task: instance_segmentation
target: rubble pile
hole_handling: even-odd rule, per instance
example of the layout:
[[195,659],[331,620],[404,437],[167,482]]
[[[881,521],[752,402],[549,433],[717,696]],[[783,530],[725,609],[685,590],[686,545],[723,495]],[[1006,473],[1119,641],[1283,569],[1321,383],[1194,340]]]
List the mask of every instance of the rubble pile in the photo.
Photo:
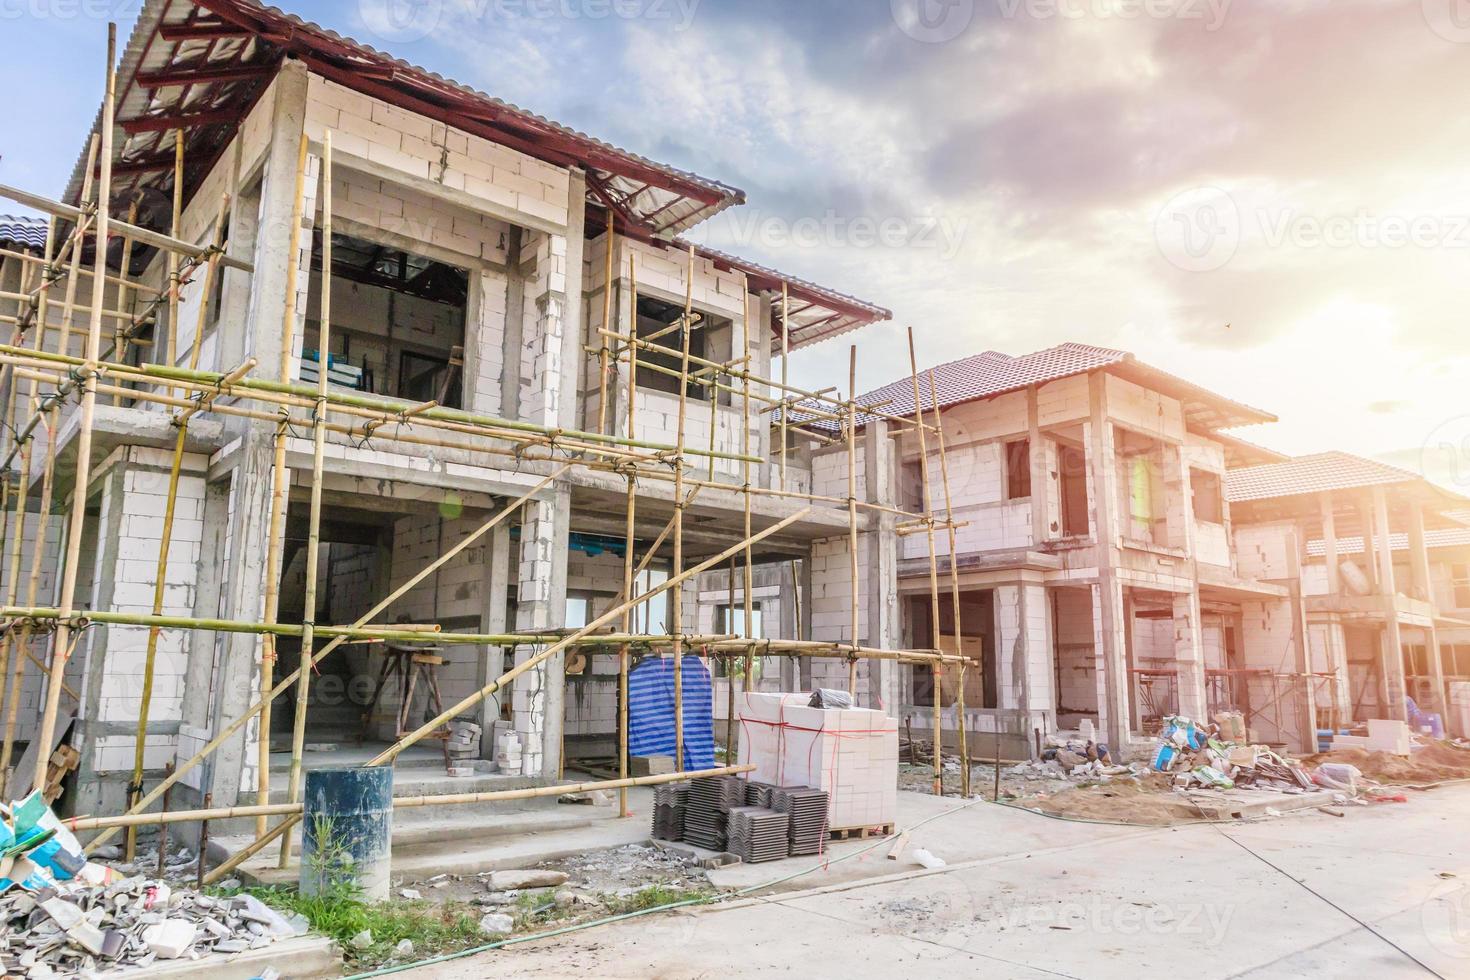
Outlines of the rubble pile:
[[117,870],[87,859],[79,842],[53,814],[38,792],[8,807],[0,804],[0,975],[32,978],[89,976],[108,971],[147,967],[160,960],[195,959],[210,953],[242,953],[307,931],[305,919],[289,920],[251,895],[214,897],[143,877],[123,877]]
[[1153,770],[1173,774],[1175,787],[1182,789],[1199,787],[1211,789],[1254,788],[1293,793],[1313,792],[1322,788],[1339,789],[1337,785],[1323,786],[1300,763],[1284,757],[1265,745],[1249,744],[1243,720],[1239,712],[1221,712],[1210,726],[1201,726],[1183,716],[1166,716],[1151,762]]

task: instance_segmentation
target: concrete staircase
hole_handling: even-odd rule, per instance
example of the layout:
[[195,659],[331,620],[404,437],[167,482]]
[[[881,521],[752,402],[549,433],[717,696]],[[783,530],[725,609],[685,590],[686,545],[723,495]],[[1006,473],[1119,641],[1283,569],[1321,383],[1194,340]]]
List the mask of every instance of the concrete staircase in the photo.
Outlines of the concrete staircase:
[[[528,799],[396,808],[392,836],[393,877],[415,882],[442,872],[467,873],[519,867],[590,850],[646,840],[649,835],[648,807],[635,806],[635,817],[617,820],[616,807],[558,804],[554,795]],[[445,773],[442,755],[436,746],[416,746],[402,753],[395,764],[394,798],[487,792],[542,785],[538,778],[490,772],[468,777],[450,777]],[[294,883],[299,877],[299,829],[288,868],[276,868],[279,847],[271,845],[237,869],[238,878],[260,884]],[[302,762],[307,769],[360,765],[382,748],[370,743],[364,746],[344,745],[332,752],[307,753]],[[237,821],[228,834],[211,834],[210,859],[218,862],[249,844],[253,838],[250,828]],[[289,769],[289,753],[272,753],[272,799],[285,799]]]

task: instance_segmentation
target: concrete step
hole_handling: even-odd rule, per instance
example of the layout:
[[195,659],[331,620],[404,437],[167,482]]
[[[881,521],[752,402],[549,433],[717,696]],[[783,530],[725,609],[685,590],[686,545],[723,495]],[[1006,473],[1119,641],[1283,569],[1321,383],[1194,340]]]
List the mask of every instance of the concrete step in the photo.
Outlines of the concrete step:
[[[493,812],[477,804],[457,807],[457,816],[445,817],[419,813],[417,808],[395,812],[392,840],[392,872],[395,878],[414,881],[441,873],[472,874],[488,870],[524,867],[545,860],[648,839],[648,819],[642,815],[616,820],[615,808],[558,805],[556,809],[531,812]],[[276,849],[269,848],[236,870],[243,881],[264,885],[290,883],[299,879],[299,835],[288,868],[276,868]],[[220,860],[250,843],[249,835],[210,838],[210,860]]]

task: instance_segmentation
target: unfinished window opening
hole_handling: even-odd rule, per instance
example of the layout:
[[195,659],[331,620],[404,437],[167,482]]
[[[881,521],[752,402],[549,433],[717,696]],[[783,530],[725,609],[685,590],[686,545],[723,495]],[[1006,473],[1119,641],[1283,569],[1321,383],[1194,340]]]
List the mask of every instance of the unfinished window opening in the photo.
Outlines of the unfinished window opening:
[[[638,299],[637,336],[665,350],[639,349],[637,383],[640,388],[678,395],[682,356],[682,337],[677,326],[684,314],[684,307],[642,295]],[[690,357],[722,362],[730,358],[732,321],[695,309],[689,337]],[[691,380],[687,385],[687,397],[694,400],[711,401],[711,386]],[[720,393],[718,404],[729,404],[729,393]],[[701,367],[692,361],[689,370],[691,376]]]
[[1179,695],[1179,667],[1175,649],[1172,599],[1166,594],[1141,590],[1127,590],[1126,595],[1131,614],[1124,619],[1130,678],[1132,729],[1136,734],[1151,736],[1161,730],[1164,718],[1178,713]]
[[[393,516],[329,503],[322,512],[316,607],[309,612],[304,606],[309,524],[308,503],[299,487],[293,494],[286,516],[281,568],[279,616],[283,622],[351,623],[367,612],[381,595],[393,556]],[[386,740],[393,735],[401,695],[393,679],[389,679],[376,705],[372,704],[374,689],[393,643],[350,643],[320,662],[309,689],[305,728],[310,742],[345,743],[361,739]],[[275,699],[271,721],[272,752],[288,752],[296,707],[294,691],[286,691]],[[277,642],[278,670],[289,673],[301,663],[300,637],[280,637]],[[428,621],[428,611],[403,601],[384,614],[382,622]],[[273,768],[287,769],[289,756],[273,759]]]
[[1091,589],[1081,588],[1057,588],[1050,590],[1055,656],[1056,689],[1058,693],[1057,722],[1062,728],[1076,728],[1084,718],[1099,723],[1099,660],[1096,649]]
[[[965,697],[967,708],[995,709],[998,705],[998,683],[993,624],[994,609],[993,590],[961,592],[961,638],[957,645],[954,627],[952,602],[947,595],[940,604],[939,633],[936,638],[931,628],[932,608],[930,596],[908,596],[907,609],[913,647],[919,649],[938,649],[947,653],[959,652],[979,668],[966,670]],[[911,702],[917,706],[934,705],[933,670],[917,667],[912,670]],[[941,705],[950,706],[955,700],[958,672],[945,671],[942,676]]]
[[1166,496],[1164,484],[1164,445],[1158,441],[1115,427],[1116,436],[1120,513],[1124,515],[1123,536],[1128,539],[1156,545],[1167,545],[1168,531],[1165,506]]
[[1224,524],[1224,505],[1220,475],[1206,470],[1191,468],[1189,472],[1194,517],[1198,521],[1219,524]]
[[1086,466],[1087,458],[1082,446],[1059,442],[1058,449],[1059,483],[1062,535],[1067,536],[1086,536],[1089,532],[1089,514]]
[[[668,632],[667,614],[667,592],[662,592],[635,606],[632,611],[632,632],[664,634]],[[638,574],[634,581],[635,594],[643,595],[667,581],[669,572],[665,569],[649,568]]]
[[1470,609],[1470,563],[1455,563],[1451,566],[1454,606],[1458,609]]
[[1005,442],[1005,463],[1006,497],[1009,500],[1025,499],[1031,497],[1030,444],[1029,438]]
[[926,512],[922,472],[919,460],[904,460],[900,465],[899,486],[900,506],[910,513],[920,514]]
[[434,401],[451,408],[462,407],[464,355],[469,279],[468,271],[417,254],[334,232],[332,242],[331,350],[325,359],[319,354],[320,318],[321,232],[315,232],[313,241],[312,276],[299,378],[305,383],[314,383],[324,359],[332,386],[417,402]]

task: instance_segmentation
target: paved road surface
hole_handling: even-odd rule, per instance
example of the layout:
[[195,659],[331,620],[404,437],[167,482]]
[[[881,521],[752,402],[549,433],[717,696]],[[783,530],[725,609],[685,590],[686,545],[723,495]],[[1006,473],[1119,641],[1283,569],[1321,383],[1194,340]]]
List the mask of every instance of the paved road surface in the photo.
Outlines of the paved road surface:
[[[645,917],[498,950],[400,974],[413,980],[574,976],[597,978],[776,976],[807,977],[939,976],[1128,978],[1415,977],[1470,978],[1470,784],[1411,794],[1410,804],[1349,809],[1343,819],[1311,811],[1245,825],[1142,829],[1065,823],[984,803],[947,814],[914,831],[914,840],[951,860],[938,873],[883,859],[884,848],[802,879],[820,886],[719,907]],[[931,813],[950,807],[929,799]]]

